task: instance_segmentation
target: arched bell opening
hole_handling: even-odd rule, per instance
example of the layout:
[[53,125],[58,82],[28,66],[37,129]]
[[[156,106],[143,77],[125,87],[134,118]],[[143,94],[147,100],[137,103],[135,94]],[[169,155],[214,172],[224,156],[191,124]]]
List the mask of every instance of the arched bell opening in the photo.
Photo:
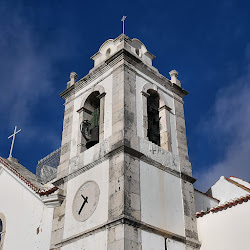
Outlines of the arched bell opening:
[[83,116],[81,124],[80,123],[80,128],[82,136],[82,140],[81,144],[85,146],[87,150],[99,142],[99,138],[100,118],[100,100],[99,95],[100,95],[99,91],[94,91],[89,95],[84,104],[83,109]]
[[147,136],[149,140],[159,146],[160,146],[160,125],[159,106],[159,102],[160,98],[158,93],[154,90],[150,89],[146,92],[150,95],[147,98],[147,115],[148,123]]

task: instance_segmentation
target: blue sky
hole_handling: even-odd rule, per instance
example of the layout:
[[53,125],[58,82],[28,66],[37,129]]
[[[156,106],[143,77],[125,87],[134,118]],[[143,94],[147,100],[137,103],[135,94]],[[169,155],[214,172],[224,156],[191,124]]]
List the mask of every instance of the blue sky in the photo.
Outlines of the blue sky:
[[222,175],[227,176],[233,175],[250,181],[250,106],[249,102],[250,90],[250,1],[244,1],[115,1],[21,1],[1,0],[0,5],[0,117],[0,155],[7,158],[11,142],[7,138],[13,131],[15,125],[23,130],[16,138],[13,154],[21,163],[34,172],[38,160],[42,158],[60,146],[64,105],[59,95],[65,88],[71,71],[76,71],[79,77],[84,77],[93,66],[91,57],[105,40],[116,37],[122,32],[121,16],[127,15],[125,33],[131,38],[136,37],[144,43],[149,51],[155,55],[154,65],[160,73],[169,78],[168,72],[173,69],[177,70],[183,87],[190,93],[184,100],[189,152],[190,160],[192,164],[194,177],[198,179],[195,186],[204,191]]

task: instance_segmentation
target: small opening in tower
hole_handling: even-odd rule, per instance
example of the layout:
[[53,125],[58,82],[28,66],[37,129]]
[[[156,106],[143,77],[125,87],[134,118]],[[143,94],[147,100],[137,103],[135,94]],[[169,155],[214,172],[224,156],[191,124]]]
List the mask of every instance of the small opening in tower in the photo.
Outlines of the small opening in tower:
[[108,57],[110,55],[111,51],[111,49],[109,47],[106,52],[106,56]]
[[100,91],[96,91],[92,93],[91,93],[87,99],[85,103],[84,108],[85,113],[83,121],[80,128],[81,130],[82,135],[84,138],[86,142],[86,148],[88,149],[93,146],[99,142],[99,131],[100,111],[100,99],[98,98],[99,92]]
[[147,93],[151,95],[147,98],[147,109],[148,121],[148,125],[147,136],[149,140],[150,141],[160,146],[160,126],[159,107],[159,94],[154,90],[148,90]]
[[135,50],[135,51],[138,56],[140,56],[140,51],[137,47]]

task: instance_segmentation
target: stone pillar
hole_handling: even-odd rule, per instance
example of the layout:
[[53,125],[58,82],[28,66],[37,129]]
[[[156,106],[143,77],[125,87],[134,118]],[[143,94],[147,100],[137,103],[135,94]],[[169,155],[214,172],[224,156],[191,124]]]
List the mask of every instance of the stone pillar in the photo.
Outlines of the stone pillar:
[[175,84],[176,84],[181,87],[181,82],[177,79],[178,75],[178,72],[175,70],[173,70],[169,72],[171,78],[171,82]]
[[171,142],[170,124],[170,116],[169,112],[171,109],[165,105],[159,108],[160,126],[160,139],[161,147],[167,151],[172,151]]
[[68,88],[75,84],[77,77],[77,76],[76,72],[71,72],[70,75],[70,80],[67,84],[67,88]]
[[[73,100],[75,95],[73,95],[65,99],[65,108],[63,126],[61,148],[60,165],[58,166],[57,179],[67,176],[69,172],[69,167],[70,155],[72,136],[72,128],[73,118],[74,104]],[[50,249],[54,249],[59,250],[55,245],[61,242],[63,238],[63,232],[64,224],[65,212],[66,198],[59,207],[54,208],[53,217]],[[67,187],[67,183],[63,183],[58,186],[60,189],[64,190],[66,196]]]
[[147,137],[148,123],[147,108],[147,99],[150,95],[147,93],[143,91],[141,91],[142,95],[142,99],[143,115],[143,128],[144,134],[143,132],[144,138],[145,138],[149,139]]
[[104,138],[104,115],[105,101],[105,97],[106,93],[103,93],[98,96],[97,96],[100,100],[100,111],[99,126],[99,142],[102,142]]
[[138,148],[139,144],[136,134],[136,103],[135,80],[135,73],[127,68],[127,67],[123,65],[114,72],[113,81],[113,88],[112,127],[113,132],[111,149],[117,152],[110,155],[109,166],[109,221],[120,220],[117,224],[108,229],[108,250],[125,249],[130,249],[141,250],[141,229],[136,229],[124,221],[126,220],[132,221],[141,219],[140,194],[140,175],[139,160],[135,157],[126,152],[126,148]]
[[195,212],[194,192],[193,183],[195,179],[192,178],[192,173],[191,164],[189,161],[187,142],[186,133],[184,112],[183,103],[182,99],[178,96],[174,94],[175,117],[176,121],[177,145],[178,153],[180,161],[180,170],[182,177],[181,182],[182,186],[182,190],[184,210],[185,232],[187,243],[187,250],[195,250],[200,249],[200,244],[198,241],[197,226]]

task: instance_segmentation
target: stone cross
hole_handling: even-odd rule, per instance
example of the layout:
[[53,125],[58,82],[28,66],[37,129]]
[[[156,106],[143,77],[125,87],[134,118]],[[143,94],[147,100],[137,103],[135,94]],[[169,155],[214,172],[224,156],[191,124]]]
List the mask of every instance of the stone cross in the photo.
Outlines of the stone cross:
[[21,131],[21,129],[17,131],[15,130],[17,130],[17,126],[15,126],[14,133],[8,137],[8,139],[12,137],[13,137],[12,140],[11,148],[10,151],[9,158],[13,157],[12,156],[13,147],[15,138],[15,135]]
[[125,22],[126,16],[123,16],[121,20],[123,23],[123,34],[125,34]]

